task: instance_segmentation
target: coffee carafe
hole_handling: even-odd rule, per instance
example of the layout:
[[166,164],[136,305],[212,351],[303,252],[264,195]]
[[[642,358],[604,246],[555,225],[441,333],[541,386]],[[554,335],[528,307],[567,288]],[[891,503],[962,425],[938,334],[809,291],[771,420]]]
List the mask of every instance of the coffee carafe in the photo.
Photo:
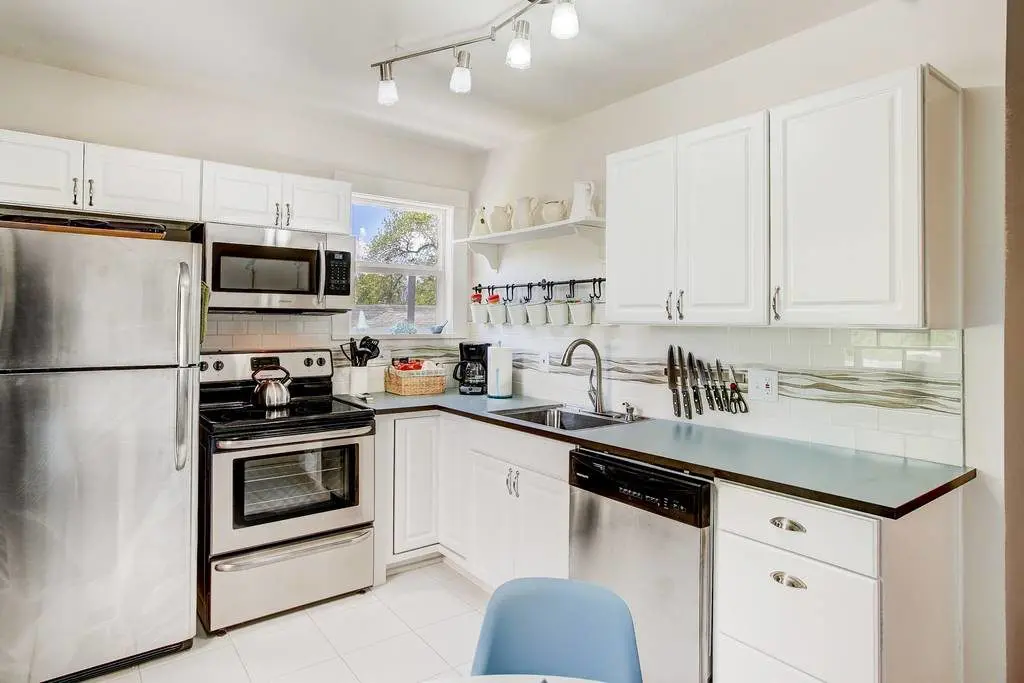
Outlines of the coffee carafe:
[[459,382],[459,393],[465,395],[483,395],[487,393],[487,352],[490,344],[471,343],[463,342],[460,346],[460,362],[454,367],[453,378]]

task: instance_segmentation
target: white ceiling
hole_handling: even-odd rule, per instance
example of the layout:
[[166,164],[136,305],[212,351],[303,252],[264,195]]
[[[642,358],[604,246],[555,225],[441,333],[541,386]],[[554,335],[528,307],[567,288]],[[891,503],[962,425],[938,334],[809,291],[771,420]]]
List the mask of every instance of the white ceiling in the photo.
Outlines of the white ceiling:
[[416,49],[479,33],[524,3],[511,0],[88,0],[3,0],[0,4],[0,54],[136,84],[180,88],[336,111],[475,147],[491,147],[700,70],[865,5],[872,0],[577,0],[582,32],[572,41],[557,41],[547,34],[552,8],[544,5],[529,12],[533,37],[533,69],[519,72],[503,66],[510,29],[503,30],[497,41],[472,47],[473,94],[459,97],[446,89],[453,58],[448,53],[398,64],[394,70],[402,101],[392,109],[376,105],[376,75],[368,64],[394,54],[396,43],[404,49]]

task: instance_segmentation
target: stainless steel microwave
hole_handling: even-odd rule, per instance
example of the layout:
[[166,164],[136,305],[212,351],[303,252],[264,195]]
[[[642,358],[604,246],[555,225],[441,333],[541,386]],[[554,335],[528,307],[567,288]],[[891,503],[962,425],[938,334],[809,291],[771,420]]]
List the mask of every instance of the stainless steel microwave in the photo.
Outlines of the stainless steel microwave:
[[285,229],[250,227],[206,223],[204,238],[205,280],[210,290],[209,307],[214,310],[325,313],[350,311],[354,304],[353,262],[356,240],[350,236]]

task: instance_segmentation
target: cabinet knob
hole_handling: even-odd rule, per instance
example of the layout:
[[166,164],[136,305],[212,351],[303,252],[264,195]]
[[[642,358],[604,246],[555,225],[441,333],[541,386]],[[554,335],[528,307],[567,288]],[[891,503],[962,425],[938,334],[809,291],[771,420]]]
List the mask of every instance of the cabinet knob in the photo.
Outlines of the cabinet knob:
[[770,578],[776,583],[784,587],[803,590],[808,588],[807,584],[802,580],[783,571],[774,571],[770,573]]
[[803,525],[796,521],[779,515],[778,517],[774,517],[769,520],[770,524],[775,527],[784,531],[799,533],[806,533],[807,529]]

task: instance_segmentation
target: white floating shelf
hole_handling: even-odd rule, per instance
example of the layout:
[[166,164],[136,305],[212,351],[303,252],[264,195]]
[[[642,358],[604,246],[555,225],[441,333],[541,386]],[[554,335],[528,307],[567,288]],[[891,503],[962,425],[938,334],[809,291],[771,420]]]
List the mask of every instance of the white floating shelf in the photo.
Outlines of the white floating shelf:
[[508,245],[572,235],[586,238],[600,247],[604,245],[605,218],[587,218],[585,219],[568,219],[552,223],[514,230],[454,240],[454,244],[464,244],[472,251],[485,257],[493,270],[500,270],[500,247]]

